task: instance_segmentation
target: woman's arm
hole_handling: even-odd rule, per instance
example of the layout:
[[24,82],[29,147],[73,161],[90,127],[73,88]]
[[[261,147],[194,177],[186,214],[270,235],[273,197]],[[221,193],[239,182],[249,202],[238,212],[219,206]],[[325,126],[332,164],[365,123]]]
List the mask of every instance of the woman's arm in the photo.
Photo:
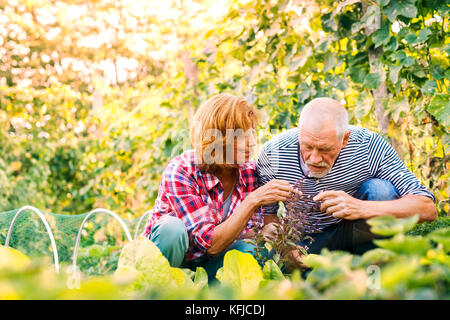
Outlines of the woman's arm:
[[225,221],[214,228],[211,245],[207,252],[208,254],[213,255],[218,254],[224,250],[234,241],[235,241],[244,229],[251,217],[260,206],[269,204],[280,201],[286,201],[290,194],[290,192],[294,190],[287,181],[274,179],[249,194],[238,206],[231,216]]

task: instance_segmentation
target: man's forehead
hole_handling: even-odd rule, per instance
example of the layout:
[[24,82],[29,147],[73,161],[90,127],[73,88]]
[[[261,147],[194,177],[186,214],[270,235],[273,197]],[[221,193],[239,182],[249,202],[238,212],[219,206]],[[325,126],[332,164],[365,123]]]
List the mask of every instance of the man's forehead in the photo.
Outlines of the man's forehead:
[[310,125],[305,123],[299,127],[299,134],[301,139],[305,138],[308,139],[314,139],[319,141],[326,140],[336,140],[337,136],[335,124],[331,123],[319,125]]

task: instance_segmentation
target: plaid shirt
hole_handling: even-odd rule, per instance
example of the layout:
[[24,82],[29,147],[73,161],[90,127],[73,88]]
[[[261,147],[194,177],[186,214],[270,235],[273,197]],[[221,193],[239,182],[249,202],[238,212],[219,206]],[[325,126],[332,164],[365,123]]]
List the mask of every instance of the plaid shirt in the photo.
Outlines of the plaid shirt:
[[[183,221],[186,227],[190,242],[188,250],[185,256],[185,260],[192,260],[202,256],[211,245],[212,237],[215,226],[223,222],[223,188],[218,178],[209,173],[202,172],[194,162],[195,158],[194,150],[188,150],[170,161],[163,173],[157,198],[146,225],[144,235],[149,238],[152,228],[163,215],[175,216]],[[255,161],[251,160],[239,166],[239,177],[236,181],[229,210],[229,214],[224,221],[230,216],[247,195],[258,187]],[[241,237],[255,226],[261,226],[262,222],[261,212],[257,211],[251,218],[240,236]]]

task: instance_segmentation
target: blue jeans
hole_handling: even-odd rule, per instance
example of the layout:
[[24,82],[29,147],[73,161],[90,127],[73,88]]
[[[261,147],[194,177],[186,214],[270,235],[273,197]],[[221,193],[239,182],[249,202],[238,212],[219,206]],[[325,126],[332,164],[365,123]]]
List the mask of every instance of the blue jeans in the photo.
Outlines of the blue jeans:
[[217,270],[223,266],[223,260],[226,252],[235,249],[239,251],[253,254],[255,246],[242,240],[236,240],[231,245],[218,255],[213,257],[206,255],[190,261],[183,260],[189,246],[189,241],[187,231],[183,222],[178,218],[171,216],[164,216],[153,226],[149,238],[160,250],[167,259],[172,267],[188,268],[195,271],[197,267],[203,267],[207,273],[210,281],[214,280]]
[[[313,238],[313,242],[309,245],[309,241],[303,241],[298,244],[302,246],[308,245],[308,253],[320,253],[322,248],[327,248],[330,250],[343,250],[348,251],[354,254],[361,254],[376,247],[373,241],[375,239],[386,238],[375,234],[370,231],[370,227],[364,219],[356,220],[347,220],[343,219],[337,224],[327,227],[321,232],[309,235]],[[354,197],[361,200],[376,201],[384,201],[398,199],[400,195],[397,189],[389,181],[380,179],[372,179],[363,183],[357,192]]]

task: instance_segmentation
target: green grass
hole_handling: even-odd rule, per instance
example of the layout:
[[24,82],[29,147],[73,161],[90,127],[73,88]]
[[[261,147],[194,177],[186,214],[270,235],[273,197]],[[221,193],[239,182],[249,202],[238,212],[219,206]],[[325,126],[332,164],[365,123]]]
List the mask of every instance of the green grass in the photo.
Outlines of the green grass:
[[422,236],[427,234],[437,229],[448,227],[450,227],[450,218],[447,214],[447,216],[441,216],[437,217],[434,221],[430,222],[425,222],[417,224],[411,231],[407,232],[408,235],[416,235],[414,236],[422,235]]

